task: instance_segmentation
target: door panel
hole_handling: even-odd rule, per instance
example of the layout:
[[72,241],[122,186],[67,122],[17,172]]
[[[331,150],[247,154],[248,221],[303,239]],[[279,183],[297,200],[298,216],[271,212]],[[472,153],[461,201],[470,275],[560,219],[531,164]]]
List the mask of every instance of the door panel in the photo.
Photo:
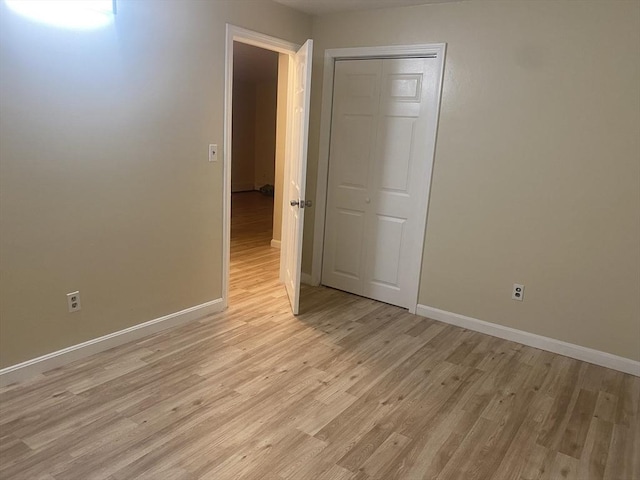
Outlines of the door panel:
[[414,144],[414,132],[415,118],[386,116],[382,118],[380,130],[386,132],[380,139],[381,157],[380,188],[384,190],[393,191],[397,193],[408,193],[412,158],[412,148]]
[[362,242],[364,234],[364,212],[339,209],[336,215],[335,244],[342,245],[342,248],[338,249],[334,257],[333,270],[337,275],[343,275],[353,279],[359,280],[361,277],[361,260],[359,252],[359,247]]
[[342,120],[343,129],[336,134],[340,136],[338,140],[341,147],[335,163],[336,173],[336,180],[340,183],[340,187],[348,187],[364,189],[368,189],[368,173],[371,143],[371,135],[374,125],[374,117],[371,115],[351,115],[345,114]]
[[377,260],[373,266],[371,281],[384,286],[399,287],[399,269],[401,261],[400,254],[403,242],[403,232],[406,219],[386,216],[382,215],[377,215],[377,223],[375,233],[376,244],[373,257]]
[[322,282],[326,285],[394,304],[407,307],[415,300],[408,297],[409,288],[419,275],[424,219],[419,216],[427,214],[420,205],[426,206],[430,178],[428,102],[435,103],[435,58],[336,61],[335,70],[325,240]]
[[[323,283],[358,294],[361,290],[364,276],[365,253],[362,249],[367,228],[365,213],[371,185],[371,172],[379,100],[381,60],[367,62],[355,61],[342,61],[335,66],[336,81],[334,91],[335,104],[332,116],[332,138],[330,148],[329,186],[330,190],[327,200],[327,225],[331,224],[335,228],[325,229],[325,248],[323,258]],[[331,279],[327,284],[324,279]]]
[[308,40],[293,58],[293,80],[292,117],[291,126],[288,130],[290,135],[285,180],[285,194],[289,200],[295,200],[302,204],[286,206],[283,213],[283,222],[285,226],[285,233],[281,247],[281,272],[290,301],[293,313],[297,315],[299,311],[300,283],[301,271],[306,171],[311,76],[312,40]]

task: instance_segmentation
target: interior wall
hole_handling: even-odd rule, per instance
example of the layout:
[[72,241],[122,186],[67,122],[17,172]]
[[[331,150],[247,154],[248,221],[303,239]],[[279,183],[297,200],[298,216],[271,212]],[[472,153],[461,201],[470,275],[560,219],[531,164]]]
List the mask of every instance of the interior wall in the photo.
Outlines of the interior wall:
[[[222,297],[222,216],[225,26],[227,22],[301,44],[311,35],[310,17],[266,0],[247,1],[119,0],[115,24],[96,31],[73,31],[49,27],[17,16],[0,1],[0,306],[0,367],[10,365]],[[67,313],[66,292],[81,290],[82,311]],[[216,164],[207,162],[207,144],[218,143],[221,147]]]
[[276,138],[276,117],[277,95],[277,81],[264,81],[256,83],[256,106],[255,129],[255,153],[254,182],[256,190],[265,185],[274,185],[275,181],[275,160]]
[[[447,42],[444,86],[425,244],[422,261],[419,303],[448,311],[630,358],[640,361],[640,23],[640,3],[621,1],[571,1],[537,2],[515,1],[466,1],[315,17],[312,32],[315,44],[307,191],[312,199],[315,195],[324,49],[344,47]],[[306,211],[303,271],[311,271],[314,208]],[[511,301],[512,283],[526,284],[524,302]]]
[[274,213],[273,218],[273,230],[272,239],[281,242],[282,224],[283,194],[285,162],[286,148],[287,106],[289,56],[285,54],[279,54],[278,63],[277,102],[276,138],[275,153]]
[[236,42],[234,48],[233,124],[232,129],[232,192],[259,190],[263,185],[274,185],[275,181],[277,74],[278,53]]
[[248,81],[244,81],[234,78],[233,87],[232,137],[232,173],[231,178],[232,192],[252,191],[255,187],[256,155],[256,140],[257,136],[256,123],[257,100],[256,83]]

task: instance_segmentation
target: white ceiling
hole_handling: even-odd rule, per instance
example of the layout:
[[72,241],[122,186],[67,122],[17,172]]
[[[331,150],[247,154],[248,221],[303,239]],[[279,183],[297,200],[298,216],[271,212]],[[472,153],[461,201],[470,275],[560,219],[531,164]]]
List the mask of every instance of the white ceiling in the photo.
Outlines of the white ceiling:
[[360,10],[395,7],[454,2],[459,0],[274,0],[277,2],[311,15],[322,15],[326,14]]

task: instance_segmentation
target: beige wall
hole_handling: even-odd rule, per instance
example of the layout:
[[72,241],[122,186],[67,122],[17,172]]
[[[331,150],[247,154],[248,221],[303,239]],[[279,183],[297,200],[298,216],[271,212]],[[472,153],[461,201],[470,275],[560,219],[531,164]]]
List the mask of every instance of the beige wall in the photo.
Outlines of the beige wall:
[[282,214],[285,158],[286,150],[287,103],[288,83],[288,75],[289,57],[285,54],[279,54],[278,65],[277,108],[276,142],[275,151],[275,168],[273,230],[272,238],[277,241],[281,241],[282,219]]
[[[270,1],[134,1],[120,2],[115,25],[101,30],[82,32],[60,30],[29,22],[8,11],[5,2],[0,2],[0,246],[0,366],[7,366],[220,297],[222,268],[222,158],[216,163],[207,162],[207,144],[223,141],[225,26],[227,22],[302,44],[310,35],[310,18]],[[68,315],[65,294],[78,288],[82,293],[82,311]]]
[[256,190],[266,184],[274,185],[275,179],[276,119],[276,98],[277,86],[275,81],[263,81],[259,82],[234,80],[233,101],[233,107],[232,192]]
[[[326,48],[437,42],[448,43],[442,103],[419,298],[421,304],[640,360],[640,3],[635,1],[557,1],[550,2],[514,1],[473,1],[335,15],[314,19],[313,34],[315,45],[308,187],[309,197],[315,195],[323,53]],[[310,272],[313,208],[305,220],[304,270]],[[511,301],[511,287],[514,282],[526,284],[524,303]]]
[[[640,59],[640,3],[619,1],[558,1],[553,2],[475,1],[337,15],[314,20],[315,56],[308,189],[310,199],[315,191],[323,49],[336,47],[433,42],[448,42],[446,73],[419,302],[424,304],[640,360]],[[221,297],[222,162],[206,162],[207,143],[222,144],[223,128],[225,22],[301,43],[310,36],[310,18],[268,1],[139,1],[121,2],[115,26],[92,32],[70,32],[34,24],[13,15],[0,1],[0,366],[6,366]],[[313,208],[306,219],[304,270],[310,272]],[[78,288],[82,293],[83,311],[68,315],[65,294]],[[527,284],[524,303],[509,300],[513,282]]]
[[233,90],[232,165],[231,183],[233,192],[254,190],[255,186],[256,122],[256,86],[254,82],[244,81],[234,79]]
[[264,81],[256,84],[256,106],[255,129],[255,159],[254,180],[255,188],[258,189],[266,184],[274,185],[275,181],[275,160],[276,138],[276,113],[277,91],[277,81]]

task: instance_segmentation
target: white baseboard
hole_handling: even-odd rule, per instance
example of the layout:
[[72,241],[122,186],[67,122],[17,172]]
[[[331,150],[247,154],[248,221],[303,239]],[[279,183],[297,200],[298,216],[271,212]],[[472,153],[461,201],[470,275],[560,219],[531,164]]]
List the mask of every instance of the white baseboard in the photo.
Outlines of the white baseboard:
[[0,369],[0,387],[8,384],[25,380],[36,375],[103,351],[150,335],[172,327],[184,324],[207,315],[222,311],[224,307],[222,299],[218,299],[161,317],[69,347],[8,367]]
[[449,324],[501,338],[536,348],[566,356],[640,377],[640,362],[608,353],[551,338],[484,321],[458,314],[419,304],[416,314]]
[[308,285],[312,285],[312,278],[310,274],[303,272],[301,272],[301,283]]
[[280,249],[281,247],[281,241],[279,240],[272,239],[270,244],[271,246],[271,247]]

